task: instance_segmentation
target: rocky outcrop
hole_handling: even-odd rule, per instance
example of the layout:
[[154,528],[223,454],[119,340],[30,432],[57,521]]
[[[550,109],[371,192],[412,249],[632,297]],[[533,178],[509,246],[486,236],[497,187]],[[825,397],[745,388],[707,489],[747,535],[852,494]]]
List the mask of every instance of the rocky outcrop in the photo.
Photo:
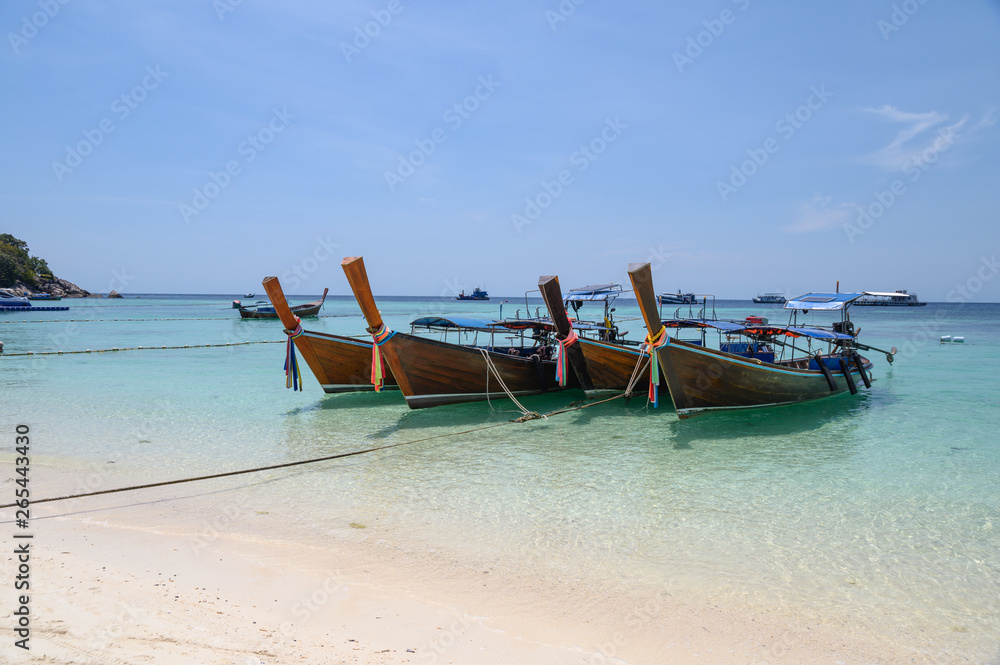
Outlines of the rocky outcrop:
[[124,297],[115,290],[113,290],[108,294],[107,298],[122,298]]
[[81,297],[88,297],[92,295],[91,293],[66,280],[57,278],[53,280],[48,280],[40,279],[35,287],[18,280],[10,290],[19,295],[26,296],[32,293],[47,293],[52,295],[61,296],[68,298]]

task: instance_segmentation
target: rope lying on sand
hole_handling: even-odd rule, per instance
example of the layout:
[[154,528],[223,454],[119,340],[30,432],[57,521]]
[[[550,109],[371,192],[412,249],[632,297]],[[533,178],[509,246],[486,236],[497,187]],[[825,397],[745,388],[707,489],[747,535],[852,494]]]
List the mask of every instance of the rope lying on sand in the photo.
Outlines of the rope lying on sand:
[[[287,468],[317,463],[350,457],[427,441],[472,433],[491,429],[514,423],[524,423],[526,418],[522,417],[516,419],[462,431],[435,435],[418,439],[344,453],[298,461],[193,477],[84,493],[39,499],[32,499],[31,504],[52,502],[167,486]],[[630,393],[623,393],[598,401],[553,411],[542,415],[545,417],[557,415],[587,408],[629,396]],[[16,503],[0,505],[0,509],[16,507]]]
[[65,351],[25,352],[0,354],[0,357],[15,356],[34,356],[102,353],[126,351],[143,350],[183,349],[194,348],[209,348],[256,344],[283,343],[281,340],[265,340],[263,341],[250,341],[214,344],[209,344],[174,346],[150,346],[128,347],[121,348],[115,347],[108,349]]

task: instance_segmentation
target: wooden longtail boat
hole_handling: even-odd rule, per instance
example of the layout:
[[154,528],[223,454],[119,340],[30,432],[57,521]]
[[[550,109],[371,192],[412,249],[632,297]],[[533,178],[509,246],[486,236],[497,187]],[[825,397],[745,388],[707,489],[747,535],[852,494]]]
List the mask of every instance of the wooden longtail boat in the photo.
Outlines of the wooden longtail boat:
[[[272,298],[271,304],[241,305],[238,307],[241,318],[250,319],[270,319],[279,318]],[[294,316],[302,317],[317,316],[324,303],[329,289],[325,288],[321,299],[316,301],[289,307]],[[288,307],[286,300],[284,305]]]
[[[342,266],[374,339],[378,340],[379,348],[410,408],[414,409],[456,403],[506,397],[494,371],[498,373],[507,389],[515,396],[536,394],[559,388],[555,375],[556,365],[554,361],[509,354],[508,349],[464,346],[387,330],[374,301],[362,257],[348,257],[343,260]],[[489,367],[488,358],[494,369]]]
[[[541,276],[539,280],[539,289],[548,309],[552,323],[555,327],[557,339],[564,340],[571,336],[576,340],[566,347],[567,357],[585,393],[611,390],[620,392],[628,389],[634,375],[648,363],[648,354],[643,352],[638,345],[632,346],[607,340],[608,334],[599,335],[606,339],[594,339],[586,335],[592,326],[581,326],[581,334],[577,335],[567,314],[557,276]],[[600,300],[603,292],[611,293],[609,287],[617,285],[601,285],[571,290],[569,298],[579,313],[579,304],[585,300]],[[611,323],[611,315],[605,297],[605,322]],[[616,337],[617,330],[610,325],[605,332],[614,332]],[[575,293],[579,298],[573,299]]]
[[[850,302],[862,294],[813,294],[788,302],[786,309],[820,309],[844,312],[840,328],[831,330],[793,326],[783,327],[752,324],[742,326],[729,322],[687,322],[692,325],[714,325],[732,335],[743,335],[752,341],[741,345],[746,353],[734,353],[708,348],[669,337],[657,311],[649,263],[629,265],[629,274],[648,331],[661,331],[656,350],[659,365],[666,379],[671,397],[680,419],[704,411],[757,407],[802,402],[844,392],[857,393],[859,382],[870,388],[869,371],[873,364],[856,353],[858,348],[877,350],[857,343],[845,311]],[[790,345],[776,339],[781,335],[822,340],[831,344],[831,353],[776,361],[769,344]],[[885,352],[891,361],[891,353]]]
[[[374,391],[371,380],[372,341],[305,330],[302,334],[293,339],[294,345],[326,393]],[[288,305],[277,277],[265,277],[263,285],[282,323],[287,330],[294,331],[299,324],[293,311]],[[398,388],[390,372],[385,377],[385,388]]]

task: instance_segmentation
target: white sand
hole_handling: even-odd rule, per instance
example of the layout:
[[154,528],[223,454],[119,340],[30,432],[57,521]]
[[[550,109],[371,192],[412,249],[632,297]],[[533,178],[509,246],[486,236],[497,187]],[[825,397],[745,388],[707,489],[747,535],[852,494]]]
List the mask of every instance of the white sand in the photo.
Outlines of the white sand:
[[[312,534],[276,537],[272,515],[247,502],[253,490],[208,492],[236,485],[219,482],[213,487],[189,485],[36,506],[33,513],[32,632],[30,653],[13,647],[12,633],[5,629],[0,662],[205,664],[340,663],[586,664],[621,663],[770,663],[885,664],[920,661],[916,654],[892,649],[833,625],[805,625],[787,617],[759,615],[676,597],[669,589],[603,588],[577,581],[526,577],[515,568],[500,570],[427,552],[413,552],[345,524],[342,536],[318,539]],[[13,604],[13,554],[6,555],[0,577],[8,591],[3,603]]]

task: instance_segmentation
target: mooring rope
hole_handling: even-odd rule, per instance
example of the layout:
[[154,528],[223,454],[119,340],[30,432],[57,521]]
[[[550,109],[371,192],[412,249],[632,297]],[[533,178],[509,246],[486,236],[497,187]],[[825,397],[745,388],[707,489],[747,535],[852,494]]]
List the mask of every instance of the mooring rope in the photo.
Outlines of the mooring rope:
[[[141,322],[164,321],[229,321],[244,320],[220,315],[209,317],[195,317],[191,318],[181,317],[139,318],[91,319],[49,319],[27,320],[8,320],[0,321],[1,324],[48,323],[93,322]],[[361,316],[360,314],[326,314],[322,315],[318,315],[318,318],[337,318]]]
[[[317,463],[350,457],[432,440],[467,434],[492,429],[514,423],[523,423],[529,420],[545,418],[595,406],[629,396],[627,392],[598,401],[557,410],[542,414],[525,410],[525,414],[518,418],[458,432],[439,434],[419,439],[316,458],[194,477],[110,489],[84,493],[39,499],[32,499],[32,504],[62,501],[80,498],[168,486],[281,469]],[[0,505],[0,509],[18,507],[16,503]]]
[[[644,352],[641,350],[637,362],[625,391],[625,395],[631,395],[634,389],[641,377],[649,361],[650,356],[646,356]],[[647,361],[644,363],[644,358]]]
[[36,352],[32,351],[12,353],[0,353],[0,358],[11,356],[37,356],[78,354],[101,353],[142,350],[186,349],[193,348],[213,348],[255,344],[284,343],[280,340],[265,340],[261,341],[250,341],[214,344],[187,345],[177,346],[149,346],[129,347],[105,349],[66,351],[50,351]]
[[501,387],[509,398],[518,408],[523,415],[517,421],[522,422],[530,419],[545,418],[536,412],[529,410],[522,405],[508,388],[494,364],[487,350],[480,347],[478,349],[483,356],[487,366],[486,383],[487,381],[487,398],[489,401],[489,391],[488,386],[489,374],[492,371]]
[[[305,460],[219,473],[188,478],[165,481],[63,496],[31,500],[32,505],[42,503],[60,501],[130,491],[160,487],[267,471],[317,463],[359,455],[427,441],[434,439],[461,435],[494,428],[508,424],[513,421],[508,421],[489,425],[458,432],[435,435],[419,439],[354,451]],[[0,505],[0,509],[15,507],[16,503]]]
[[195,317],[191,318],[177,317],[149,318],[127,318],[105,319],[51,319],[25,320],[11,321],[13,320],[0,321],[0,323],[6,324],[25,323],[48,323],[91,322],[142,322],[165,321],[202,321],[209,320],[228,321],[235,320],[231,317],[215,316],[211,317]]

